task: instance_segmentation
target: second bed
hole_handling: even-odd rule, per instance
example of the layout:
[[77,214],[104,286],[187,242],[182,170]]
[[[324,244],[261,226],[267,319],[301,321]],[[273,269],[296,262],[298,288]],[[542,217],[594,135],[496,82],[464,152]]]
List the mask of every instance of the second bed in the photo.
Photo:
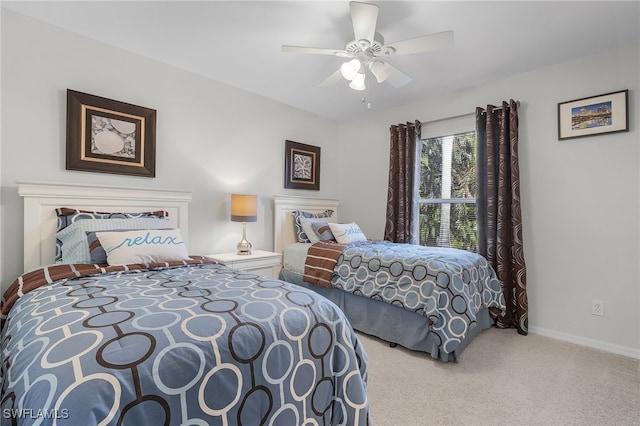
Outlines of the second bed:
[[[296,230],[295,212],[313,216],[327,216],[318,220],[330,223],[338,221],[338,200],[279,196],[274,199],[275,236],[275,250],[283,253],[283,267],[280,275],[282,279],[313,290],[333,301],[342,309],[355,329],[409,349],[428,353],[434,358],[443,361],[456,361],[466,346],[483,330],[493,325],[489,309],[504,310],[504,299],[501,286],[494,271],[482,256],[467,251],[391,243],[383,241],[368,241],[336,246],[340,253],[328,286],[316,285],[317,280],[310,279],[308,258],[317,256],[323,246],[332,249],[330,243],[302,243]],[[308,256],[311,249],[313,256]]]

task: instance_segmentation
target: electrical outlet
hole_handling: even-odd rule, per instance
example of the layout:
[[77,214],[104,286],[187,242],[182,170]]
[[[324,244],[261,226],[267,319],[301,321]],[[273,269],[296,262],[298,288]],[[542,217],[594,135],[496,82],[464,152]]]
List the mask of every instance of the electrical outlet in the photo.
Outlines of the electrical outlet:
[[600,316],[604,316],[604,302],[602,301],[593,300],[592,303],[592,315]]

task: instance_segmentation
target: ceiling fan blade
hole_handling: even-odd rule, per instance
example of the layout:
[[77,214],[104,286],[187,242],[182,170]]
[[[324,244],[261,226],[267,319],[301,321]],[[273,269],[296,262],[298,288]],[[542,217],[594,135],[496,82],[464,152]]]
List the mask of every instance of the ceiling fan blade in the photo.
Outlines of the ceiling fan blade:
[[351,1],[349,4],[354,32],[355,41],[366,40],[370,43],[373,43],[377,22],[378,12],[378,8],[376,5]]
[[320,87],[327,87],[331,86],[335,84],[342,79],[341,71],[342,70],[338,69],[320,84]]
[[430,51],[445,50],[453,47],[454,41],[453,31],[448,31],[431,34],[390,44],[384,45],[385,54],[390,55],[405,55]]
[[345,50],[337,49],[320,48],[310,47],[283,45],[281,48],[281,52],[286,53],[292,53],[313,54],[328,55],[346,57],[351,56]]
[[376,61],[370,64],[370,70],[375,77],[378,83],[387,82],[396,88],[404,86],[413,79],[389,63],[380,61]]

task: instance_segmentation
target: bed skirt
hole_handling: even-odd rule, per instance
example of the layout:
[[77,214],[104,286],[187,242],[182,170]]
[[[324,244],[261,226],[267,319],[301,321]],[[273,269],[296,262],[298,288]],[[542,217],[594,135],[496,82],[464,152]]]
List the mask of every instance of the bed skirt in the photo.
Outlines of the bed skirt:
[[446,353],[441,351],[433,334],[429,332],[428,318],[418,314],[384,302],[355,295],[339,289],[322,287],[304,282],[301,275],[282,268],[279,279],[299,285],[312,290],[327,298],[340,307],[356,330],[402,346],[411,350],[425,352],[431,355],[431,357],[445,362],[456,361],[466,346],[483,330],[491,327],[493,323],[487,308],[477,314],[478,325],[470,331],[453,353]]

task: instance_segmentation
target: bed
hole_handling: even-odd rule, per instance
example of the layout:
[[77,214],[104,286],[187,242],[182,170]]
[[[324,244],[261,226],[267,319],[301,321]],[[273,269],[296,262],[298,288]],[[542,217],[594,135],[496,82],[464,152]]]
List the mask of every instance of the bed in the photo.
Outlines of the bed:
[[[258,424],[363,425],[370,423],[366,393],[367,355],[345,316],[333,303],[311,291],[285,282],[232,269],[203,256],[185,256],[190,192],[38,183],[19,183],[18,194],[24,198],[24,273],[3,293],[0,341],[0,415],[2,424],[169,425],[254,425]],[[86,241],[92,261],[101,247],[109,263],[70,263],[72,248],[63,232],[71,226],[74,234],[81,228],[87,241],[97,235],[98,246]],[[115,262],[115,253],[126,245],[124,263]],[[110,220],[119,221],[102,230],[86,230]],[[110,239],[117,237],[128,244],[113,243]],[[137,229],[143,221],[153,227]],[[135,221],[135,226],[116,229]]]
[[[457,361],[464,348],[483,330],[493,325],[489,309],[504,310],[504,298],[500,283],[486,260],[474,253],[457,250],[421,247],[378,241],[370,241],[347,244],[337,257],[335,266],[324,268],[331,272],[328,285],[324,286],[319,282],[309,280],[309,259],[318,256],[318,250],[309,255],[316,246],[331,243],[319,242],[299,242],[299,227],[295,225],[294,212],[303,212],[320,227],[323,223],[338,223],[339,200],[301,197],[277,196],[274,200],[274,232],[275,252],[283,252],[283,267],[280,275],[281,279],[315,291],[331,300],[341,308],[355,329],[389,342],[392,346],[400,345],[412,350],[429,353],[431,357],[445,362]],[[419,280],[407,277],[419,269],[430,273],[421,273]],[[393,268],[404,270],[396,276]],[[365,264],[375,264],[377,268],[366,267]],[[412,297],[411,303],[407,303],[407,294]]]

